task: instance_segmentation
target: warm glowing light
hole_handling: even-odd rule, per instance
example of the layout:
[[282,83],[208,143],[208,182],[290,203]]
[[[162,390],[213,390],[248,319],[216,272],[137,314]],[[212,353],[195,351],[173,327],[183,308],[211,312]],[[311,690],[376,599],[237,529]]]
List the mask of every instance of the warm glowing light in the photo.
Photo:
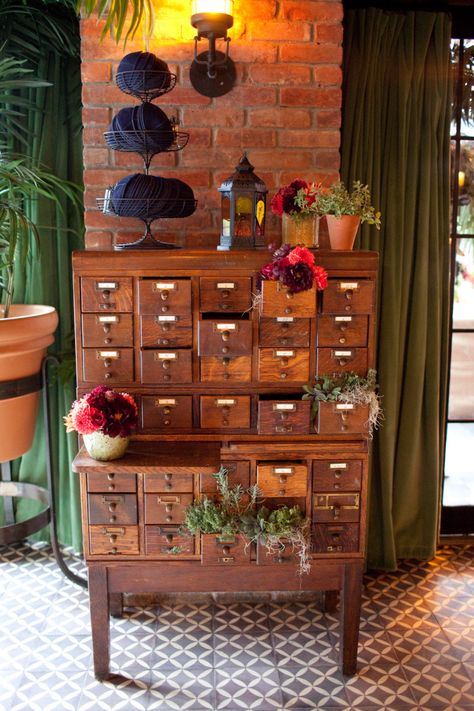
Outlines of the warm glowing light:
[[465,183],[465,174],[463,171],[459,171],[458,174],[458,185],[459,187],[463,187]]
[[193,0],[192,9],[192,14],[207,13],[221,13],[231,15],[233,14],[232,0]]

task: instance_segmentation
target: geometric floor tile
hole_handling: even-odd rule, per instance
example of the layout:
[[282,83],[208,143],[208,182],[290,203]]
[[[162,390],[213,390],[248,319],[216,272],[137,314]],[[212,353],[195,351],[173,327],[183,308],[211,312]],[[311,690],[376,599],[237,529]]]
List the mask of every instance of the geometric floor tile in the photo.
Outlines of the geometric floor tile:
[[[339,612],[324,614],[318,596],[304,602],[299,600],[225,603],[180,602],[142,609],[126,607],[121,618],[111,618],[111,679],[100,683],[93,676],[88,593],[63,577],[47,545],[23,543],[0,547],[0,711],[185,711],[270,711],[316,709],[323,711],[474,711],[474,548],[465,546],[442,547],[432,561],[402,560],[396,572],[367,574],[364,579],[357,675],[348,679],[339,672]],[[82,560],[65,550],[67,564],[79,575],[86,575]]]

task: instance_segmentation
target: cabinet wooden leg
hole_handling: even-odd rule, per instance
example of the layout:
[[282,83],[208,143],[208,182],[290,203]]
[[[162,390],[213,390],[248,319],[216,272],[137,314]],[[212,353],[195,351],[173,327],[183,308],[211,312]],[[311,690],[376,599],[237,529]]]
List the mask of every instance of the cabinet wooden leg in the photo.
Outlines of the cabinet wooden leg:
[[346,564],[344,567],[344,573],[343,584],[341,592],[340,647],[340,661],[343,674],[351,676],[356,673],[360,614],[362,587],[362,563],[358,564]]
[[109,675],[109,659],[110,655],[109,648],[110,633],[109,626],[109,599],[107,585],[107,571],[105,567],[98,567],[94,566],[89,568],[89,585],[90,607],[93,652],[94,670],[95,676],[99,681],[107,679]]
[[109,599],[110,615],[115,618],[121,618],[123,613],[123,609],[122,594],[120,593],[113,593],[109,595]]
[[338,590],[328,590],[323,593],[323,608],[324,612],[331,613],[335,612],[337,607],[338,597]]

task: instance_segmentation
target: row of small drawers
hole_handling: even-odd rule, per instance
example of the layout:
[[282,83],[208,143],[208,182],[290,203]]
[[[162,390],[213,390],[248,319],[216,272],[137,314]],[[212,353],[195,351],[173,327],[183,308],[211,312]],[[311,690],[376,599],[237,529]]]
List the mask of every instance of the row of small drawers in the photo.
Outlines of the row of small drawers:
[[[138,311],[142,314],[173,314],[190,315],[192,306],[190,279],[168,279],[138,279]],[[229,312],[242,313],[252,306],[251,278],[247,277],[228,278],[224,280],[212,277],[200,277],[200,312]],[[127,277],[119,280],[114,278],[97,279],[84,276],[81,280],[81,311],[86,312],[129,312],[133,310],[133,300],[132,277]],[[342,280],[330,279],[322,299],[322,313],[371,313],[373,302],[373,283],[368,280]],[[316,293],[314,289],[296,294],[288,299],[287,290],[281,288],[277,282],[263,282],[260,312],[262,316],[291,315],[297,317],[313,317],[316,312]],[[270,295],[266,299],[265,291]]]
[[[215,320],[200,320],[198,326],[198,355],[238,355],[249,353],[252,347],[252,322],[247,320],[229,320],[224,322]],[[105,315],[98,313],[87,313],[82,315],[82,339],[84,347],[129,347],[133,342],[133,330],[132,313]],[[158,346],[183,348],[192,346],[193,337],[191,316],[184,318],[177,315],[171,315],[167,321],[158,316],[140,316],[140,348],[152,348]],[[317,318],[317,342],[320,347],[367,347],[368,316],[364,315],[348,316],[322,315]],[[287,347],[304,348],[310,346],[310,318],[276,317],[274,318],[262,318],[259,323],[259,347]]]
[[[140,350],[140,369],[139,382],[146,384],[181,384],[193,382],[192,361],[192,350],[179,349],[174,351],[164,350]],[[258,380],[265,383],[286,382],[307,383],[310,379],[310,350],[301,348],[296,349],[282,348],[258,348]],[[83,364],[83,380],[88,381],[101,381],[105,380],[109,383],[134,382],[134,352],[132,348],[114,349],[94,349],[86,348],[82,350]],[[228,381],[238,383],[249,383],[252,379],[252,355],[229,356],[199,356],[200,382],[217,382]],[[367,348],[317,348],[317,372],[322,374],[349,371],[362,375],[366,374],[368,361]]]

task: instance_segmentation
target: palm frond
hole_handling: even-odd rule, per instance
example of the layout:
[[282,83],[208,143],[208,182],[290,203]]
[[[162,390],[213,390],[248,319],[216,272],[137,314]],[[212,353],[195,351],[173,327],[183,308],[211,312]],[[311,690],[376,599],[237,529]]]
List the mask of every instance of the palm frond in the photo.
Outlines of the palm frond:
[[106,21],[102,33],[102,38],[111,31],[117,44],[125,31],[125,43],[129,38],[133,38],[143,22],[146,35],[151,36],[153,29],[153,7],[152,0],[77,0],[76,10],[81,10],[86,18],[90,17],[95,12],[99,19],[105,17]]

